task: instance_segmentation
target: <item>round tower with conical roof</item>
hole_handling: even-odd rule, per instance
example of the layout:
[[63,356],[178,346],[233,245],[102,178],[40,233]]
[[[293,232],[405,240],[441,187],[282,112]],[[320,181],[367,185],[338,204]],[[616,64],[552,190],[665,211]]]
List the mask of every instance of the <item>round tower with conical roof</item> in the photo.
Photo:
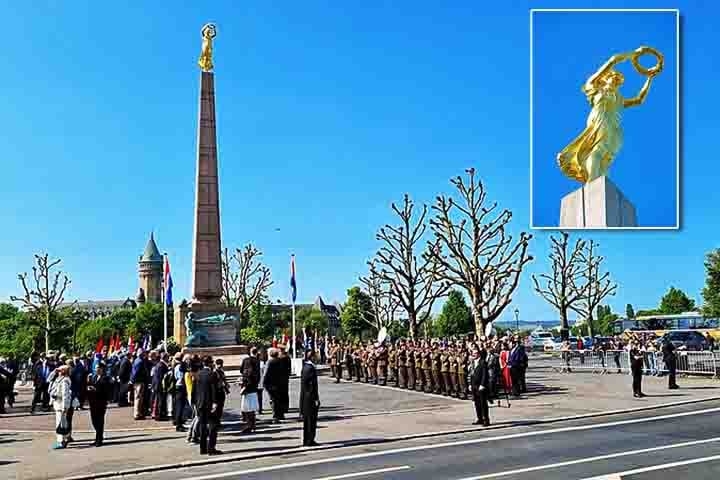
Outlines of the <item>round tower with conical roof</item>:
[[143,254],[139,259],[139,282],[140,288],[144,293],[144,300],[148,303],[162,303],[163,258],[159,251],[154,239],[154,234],[151,233]]

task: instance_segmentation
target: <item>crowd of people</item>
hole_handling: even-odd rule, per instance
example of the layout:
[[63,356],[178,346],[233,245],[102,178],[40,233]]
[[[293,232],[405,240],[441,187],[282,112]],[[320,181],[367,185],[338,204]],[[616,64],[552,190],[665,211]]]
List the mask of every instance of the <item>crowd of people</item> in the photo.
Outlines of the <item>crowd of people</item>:
[[[327,355],[336,382],[343,380],[393,386],[403,389],[419,391],[463,399],[471,399],[482,404],[493,401],[502,394],[518,396],[527,391],[525,376],[528,365],[528,358],[524,344],[518,336],[506,336],[499,338],[486,338],[458,340],[451,341],[446,339],[428,340],[399,340],[393,343],[379,342],[366,343],[343,341],[333,338],[328,343]],[[489,419],[479,414],[476,423],[489,424]]]

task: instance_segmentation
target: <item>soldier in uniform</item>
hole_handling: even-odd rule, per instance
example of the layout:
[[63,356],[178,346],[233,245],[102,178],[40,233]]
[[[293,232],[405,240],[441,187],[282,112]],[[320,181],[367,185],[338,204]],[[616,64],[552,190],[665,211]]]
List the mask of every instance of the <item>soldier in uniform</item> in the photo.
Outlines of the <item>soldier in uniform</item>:
[[353,359],[355,375],[356,382],[361,382],[362,364],[362,359],[360,346],[356,343],[353,350]]
[[431,372],[434,388],[434,393],[438,394],[442,393],[442,378],[440,373],[441,369],[441,363],[440,359],[441,355],[437,342],[434,342],[432,346],[431,353]]
[[415,346],[414,341],[411,340],[406,350],[406,367],[408,380],[407,385],[408,390],[414,390],[416,382],[415,371]]
[[343,352],[342,348],[339,342],[334,338],[331,341],[329,352],[331,369],[336,379],[335,383],[339,383],[342,376],[342,372]]
[[368,342],[366,349],[367,355],[366,359],[367,383],[377,384],[376,371],[376,360],[375,349],[372,343]]
[[377,366],[377,373],[376,373],[378,381],[384,386],[387,385],[388,369],[388,352],[384,342],[378,345],[378,348],[376,352]]
[[449,396],[451,391],[451,386],[449,372],[449,365],[450,365],[448,348],[446,346],[441,349],[440,355],[440,374],[443,380],[442,381],[443,395]]
[[457,360],[456,351],[454,347],[450,347],[448,354],[449,365],[448,372],[450,383],[450,388],[449,388],[451,396],[456,396],[457,388]]
[[431,372],[432,368],[432,352],[429,344],[427,342],[423,351],[423,358],[422,362],[423,370],[423,374],[425,382],[424,385],[424,392],[428,393],[432,393],[434,389],[433,381]]
[[419,343],[415,350],[415,375],[416,379],[415,388],[416,391],[423,391],[425,380],[424,382],[423,359],[423,349],[424,345]]
[[354,363],[353,356],[352,346],[350,342],[346,342],[343,344],[344,360],[346,366],[348,379],[350,382],[353,378]]
[[397,353],[398,377],[398,386],[403,389],[406,389],[408,384],[407,367],[407,348],[405,342],[401,341],[399,345]]
[[458,365],[457,366],[457,375],[458,379],[457,390],[457,394],[458,398],[467,399],[467,377],[468,355],[464,345],[460,349],[457,358]]
[[397,349],[396,345],[391,344],[388,350],[388,359],[389,377],[389,381],[394,383],[397,388],[398,384],[398,366]]

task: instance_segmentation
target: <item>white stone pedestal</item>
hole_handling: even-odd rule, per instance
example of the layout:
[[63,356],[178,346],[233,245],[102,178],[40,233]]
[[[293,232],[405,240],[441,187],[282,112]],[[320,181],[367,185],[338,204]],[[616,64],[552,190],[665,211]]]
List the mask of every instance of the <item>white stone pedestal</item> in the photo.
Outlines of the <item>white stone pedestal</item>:
[[607,177],[603,176],[596,179],[564,197],[561,202],[560,228],[600,228],[617,227],[630,228],[638,226],[635,207]]

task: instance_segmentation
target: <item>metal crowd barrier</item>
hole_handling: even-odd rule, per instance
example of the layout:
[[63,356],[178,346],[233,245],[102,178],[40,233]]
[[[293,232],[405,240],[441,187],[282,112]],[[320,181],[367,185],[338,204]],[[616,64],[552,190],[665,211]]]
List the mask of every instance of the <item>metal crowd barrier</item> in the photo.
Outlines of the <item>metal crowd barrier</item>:
[[[611,373],[630,373],[630,359],[628,351],[621,350],[594,351],[590,350],[573,350],[569,351],[561,351],[552,370],[562,373],[569,373],[573,371],[589,371],[600,374]],[[702,351],[676,351],[677,365],[676,371],[680,374],[695,375],[704,375],[720,377],[720,352]],[[661,352],[645,352],[644,375],[661,375],[668,372]]]

